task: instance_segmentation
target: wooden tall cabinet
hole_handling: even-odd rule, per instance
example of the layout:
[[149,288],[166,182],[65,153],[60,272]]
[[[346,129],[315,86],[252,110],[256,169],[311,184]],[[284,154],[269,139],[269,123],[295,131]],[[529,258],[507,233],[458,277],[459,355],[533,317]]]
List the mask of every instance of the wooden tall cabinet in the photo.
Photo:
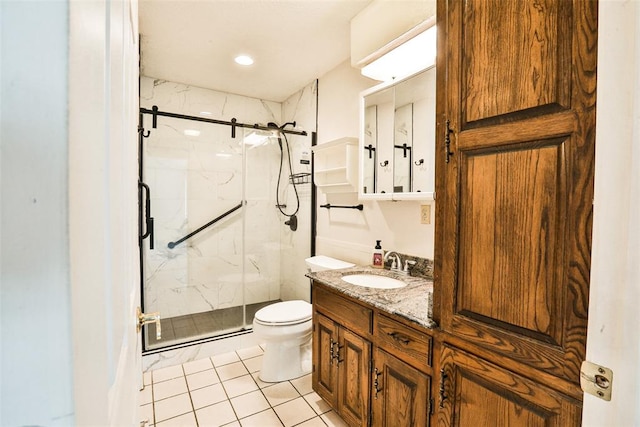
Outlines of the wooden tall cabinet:
[[438,0],[437,128],[436,187],[435,297],[434,312],[444,334],[439,377],[439,425],[580,425],[582,393],[579,387],[580,366],[585,357],[591,242],[594,160],[597,32],[597,0]]

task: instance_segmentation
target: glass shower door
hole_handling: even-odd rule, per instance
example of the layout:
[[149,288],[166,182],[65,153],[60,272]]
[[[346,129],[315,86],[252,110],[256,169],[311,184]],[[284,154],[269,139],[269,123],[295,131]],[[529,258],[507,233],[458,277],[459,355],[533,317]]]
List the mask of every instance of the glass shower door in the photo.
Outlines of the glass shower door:
[[154,326],[148,328],[145,344],[147,350],[190,341],[211,335],[235,331],[244,328],[244,292],[242,284],[244,247],[242,242],[244,208],[237,209],[207,228],[181,242],[183,238],[241,203],[243,199],[243,161],[242,148],[230,136],[229,127],[199,123],[183,119],[163,118],[143,143],[143,179],[150,189],[151,210],[154,220],[154,249],[150,249],[149,240],[144,241],[144,312],[160,312],[163,337],[157,341]]
[[155,325],[146,327],[145,351],[223,335],[250,328],[255,311],[271,301],[278,300],[280,291],[279,224],[274,202],[278,155],[277,143],[257,147],[245,145],[240,131],[234,139],[228,126],[163,117],[143,142],[142,157],[143,181],[149,186],[151,210],[154,221],[154,249],[150,248],[149,239],[143,241],[143,312],[160,312],[162,339],[156,339]]

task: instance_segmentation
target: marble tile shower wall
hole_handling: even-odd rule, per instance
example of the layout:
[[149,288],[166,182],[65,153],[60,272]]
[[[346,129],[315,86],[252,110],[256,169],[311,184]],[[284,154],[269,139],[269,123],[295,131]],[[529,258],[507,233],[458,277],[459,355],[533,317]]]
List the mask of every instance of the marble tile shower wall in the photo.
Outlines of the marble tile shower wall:
[[[145,128],[151,130],[151,136],[145,140],[145,180],[152,190],[152,213],[155,219],[155,250],[147,252],[145,295],[145,311],[161,311],[164,318],[241,305],[243,301],[250,303],[280,298],[281,266],[279,249],[282,230],[280,215],[274,207],[276,182],[278,174],[279,152],[277,145],[266,145],[248,150],[243,161],[241,141],[243,131],[238,129],[238,138],[231,139],[231,127],[162,117],[158,117],[158,129],[151,129],[150,117],[145,115]],[[281,122],[282,105],[278,103],[249,98],[150,78],[141,77],[141,107],[150,108],[156,104],[160,110],[229,121],[234,117],[245,123]],[[247,202],[246,209],[230,216],[192,239],[170,250],[166,245],[236,205],[244,198]],[[199,136],[185,135],[185,130],[198,131]],[[243,265],[245,269],[245,290],[242,286]],[[243,181],[243,165],[248,173]]]
[[[304,259],[310,256],[311,210],[311,183],[297,185],[297,190],[300,200],[300,208],[298,214],[298,229],[294,233],[288,226],[282,225],[281,230],[282,253],[281,262],[281,299],[286,300],[300,299],[310,301],[310,282],[305,276],[307,271]],[[301,161],[310,156],[311,133],[316,130],[317,90],[317,81],[314,81],[284,101],[282,106],[283,122],[296,121],[297,127],[308,132],[309,136],[305,137],[297,136],[290,136],[292,163],[294,173],[311,173],[311,164],[302,164]],[[295,194],[290,184],[284,190],[287,196],[286,205],[293,207],[295,203]],[[283,224],[283,218],[279,222]]]

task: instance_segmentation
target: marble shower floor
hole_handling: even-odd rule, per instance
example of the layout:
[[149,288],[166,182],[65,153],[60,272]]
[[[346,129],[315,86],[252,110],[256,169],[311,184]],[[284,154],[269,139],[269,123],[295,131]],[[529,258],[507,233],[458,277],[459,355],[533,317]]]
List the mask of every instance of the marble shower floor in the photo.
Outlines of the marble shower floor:
[[[220,334],[237,330],[243,324],[242,319],[243,310],[241,306],[221,309],[193,314],[161,319],[161,326],[162,338],[156,341],[156,331],[155,324],[148,324],[147,350],[152,350],[161,347],[185,342],[199,338],[213,336]],[[251,304],[246,305],[246,324],[251,325],[256,311],[265,306],[281,300],[275,300]]]
[[311,389],[311,374],[293,380],[276,383],[264,383],[258,378],[263,352],[261,345],[243,349],[147,372],[144,376],[144,389],[140,392],[141,420],[146,421],[146,426],[170,427],[248,426],[271,427],[294,426],[307,427],[346,426],[346,423]]

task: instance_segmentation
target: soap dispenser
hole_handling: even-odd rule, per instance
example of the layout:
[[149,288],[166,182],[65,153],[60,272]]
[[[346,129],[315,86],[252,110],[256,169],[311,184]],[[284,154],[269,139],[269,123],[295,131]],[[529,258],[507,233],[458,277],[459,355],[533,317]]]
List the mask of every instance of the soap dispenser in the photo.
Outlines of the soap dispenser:
[[381,240],[376,240],[376,245],[373,251],[372,258],[372,267],[381,269],[384,268],[384,264],[383,257],[384,255],[383,250],[381,246]]

